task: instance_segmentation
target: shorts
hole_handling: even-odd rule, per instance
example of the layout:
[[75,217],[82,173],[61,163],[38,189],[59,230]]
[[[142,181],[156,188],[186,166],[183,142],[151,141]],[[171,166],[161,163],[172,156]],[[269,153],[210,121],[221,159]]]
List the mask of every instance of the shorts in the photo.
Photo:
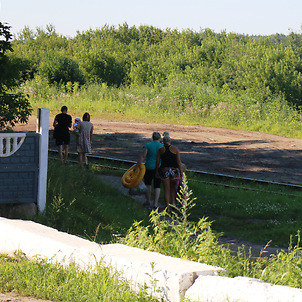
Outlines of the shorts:
[[147,170],[147,168],[144,176],[144,181],[145,185],[150,185],[151,187],[152,181],[153,179],[153,187],[156,188],[160,188],[161,180],[161,179],[156,177],[155,174],[155,170]]
[[69,145],[70,143],[70,133],[66,133],[68,134],[65,134],[59,137],[56,137],[56,146],[65,145]]
[[159,172],[160,177],[162,180],[166,179],[170,179],[175,180],[179,179],[180,173],[179,169],[178,168],[170,167],[164,167],[166,168],[161,168]]

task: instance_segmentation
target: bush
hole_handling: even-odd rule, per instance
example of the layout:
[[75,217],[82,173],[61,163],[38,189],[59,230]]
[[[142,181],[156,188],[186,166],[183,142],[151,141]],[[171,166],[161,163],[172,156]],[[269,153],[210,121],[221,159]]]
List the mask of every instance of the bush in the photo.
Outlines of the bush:
[[39,72],[41,76],[46,78],[50,84],[57,83],[61,83],[65,84],[69,82],[73,83],[76,82],[83,83],[84,79],[82,74],[77,63],[68,57],[54,53],[47,55],[46,59],[41,61],[39,68]]
[[194,201],[191,197],[192,192],[188,190],[186,177],[184,175],[184,185],[177,199],[179,206],[173,209],[171,215],[165,210],[159,213],[158,209],[150,213],[150,225],[144,227],[141,222],[135,222],[129,230],[122,242],[123,243],[131,246],[135,246],[143,249],[161,253],[167,255],[218,266],[225,266],[231,254],[230,250],[225,248],[218,243],[219,235],[214,233],[211,229],[211,223],[204,217],[197,222],[189,221],[190,211],[195,205]]

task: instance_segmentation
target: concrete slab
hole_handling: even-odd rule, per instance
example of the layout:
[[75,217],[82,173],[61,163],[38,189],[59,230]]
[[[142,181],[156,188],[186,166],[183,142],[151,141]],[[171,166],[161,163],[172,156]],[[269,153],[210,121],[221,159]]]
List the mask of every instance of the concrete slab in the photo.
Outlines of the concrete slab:
[[199,276],[193,286],[188,289],[185,295],[185,297],[191,301],[206,302],[224,302],[228,301],[245,302],[302,302],[302,290],[294,288],[269,284],[257,279],[255,279],[244,277],[229,278],[225,277],[209,276]]
[[12,255],[16,250],[20,250],[28,257],[40,257],[49,259],[54,262],[65,264],[72,262],[84,269],[93,269],[97,262],[101,261],[108,265],[112,266],[123,273],[124,277],[132,284],[133,288],[137,288],[146,285],[153,294],[158,297],[162,297],[167,301],[178,302],[184,295],[187,289],[191,287],[197,277],[201,275],[206,276],[211,276],[216,275],[221,268],[210,266],[200,263],[180,259],[119,244],[99,245],[93,242],[71,235],[53,229],[30,221],[14,220],[0,218],[0,227],[1,231],[0,240],[0,253],[4,253]]
[[166,301],[179,302],[183,296],[193,301],[220,302],[224,301],[255,302],[270,301],[279,302],[293,302],[302,301],[302,290],[289,287],[273,285],[254,279],[242,277],[230,278],[218,276],[220,268],[167,256],[161,254],[119,244],[98,245],[97,243],[72,235],[29,221],[15,220],[0,218],[0,253],[5,253],[11,255],[16,251],[21,250],[28,258],[39,257],[46,258],[50,261],[65,264],[74,263],[83,269],[92,269],[100,262],[113,267],[120,271],[129,283],[135,289],[146,285],[153,295]]

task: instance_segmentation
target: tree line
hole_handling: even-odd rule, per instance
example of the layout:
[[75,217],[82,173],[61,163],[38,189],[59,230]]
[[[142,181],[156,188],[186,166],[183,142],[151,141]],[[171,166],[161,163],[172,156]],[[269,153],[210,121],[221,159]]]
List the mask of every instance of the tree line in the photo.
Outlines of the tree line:
[[218,33],[208,29],[198,31],[169,29],[164,30],[151,26],[130,27],[125,23],[116,27],[106,25],[98,29],[79,32],[73,37],[63,36],[57,33],[54,26],[48,25],[45,29],[37,28],[33,30],[27,27],[18,33],[11,42],[11,47],[13,51],[8,53],[9,60],[13,63],[14,69],[19,71],[20,77],[20,83],[31,80],[38,76],[46,79],[49,85],[76,83],[80,85],[88,85],[92,83],[105,83],[109,86],[120,87],[138,87],[142,86],[155,87],[161,87],[168,86],[176,81],[193,85],[204,85],[205,89],[213,89],[219,93],[230,93],[262,102],[269,102],[273,96],[283,97],[290,105],[298,106],[302,105],[302,34],[293,32],[288,35],[253,36],[222,32]]
[[124,85],[137,86],[145,85],[150,86],[163,86],[176,79],[198,84],[202,83],[219,90],[231,90],[237,93],[245,93],[265,100],[272,94],[282,94],[290,104],[302,105],[302,34],[291,33],[287,36],[281,35],[274,35],[266,37],[260,36],[256,37],[223,32],[216,33],[209,29],[199,31],[168,29],[164,30],[151,26],[130,27],[125,23],[117,27],[106,25],[99,29],[78,32],[72,39],[58,34],[52,25],[48,25],[45,30],[38,28],[34,31],[26,27],[16,36],[12,43],[14,51],[11,55],[22,64],[22,80],[29,79],[39,75],[46,78],[50,84],[57,83],[78,82],[79,84],[100,83],[118,86]]

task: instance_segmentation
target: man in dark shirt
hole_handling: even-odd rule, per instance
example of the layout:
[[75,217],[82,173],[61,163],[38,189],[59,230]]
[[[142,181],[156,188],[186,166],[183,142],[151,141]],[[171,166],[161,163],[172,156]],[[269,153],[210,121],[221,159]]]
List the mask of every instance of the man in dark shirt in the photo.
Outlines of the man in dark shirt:
[[[68,155],[70,140],[70,136],[69,129],[72,125],[72,118],[71,116],[67,114],[68,109],[66,106],[62,106],[61,111],[61,113],[57,115],[56,116],[53,123],[54,129],[54,137],[56,140],[56,145],[58,146],[59,152],[59,157],[62,163],[66,163],[66,162]],[[64,158],[63,155],[63,147],[64,149]]]

